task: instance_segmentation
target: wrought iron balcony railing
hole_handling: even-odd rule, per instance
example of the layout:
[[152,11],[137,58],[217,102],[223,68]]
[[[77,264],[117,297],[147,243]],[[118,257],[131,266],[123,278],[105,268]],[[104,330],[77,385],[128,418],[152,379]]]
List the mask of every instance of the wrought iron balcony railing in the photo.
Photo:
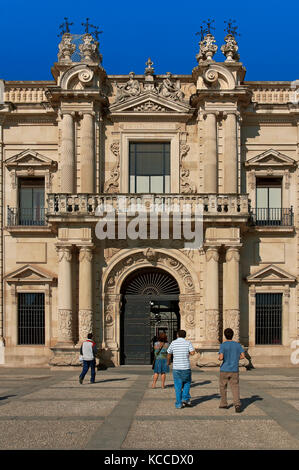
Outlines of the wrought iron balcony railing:
[[25,208],[12,208],[8,206],[7,209],[7,226],[42,226],[46,225],[45,212],[45,208],[41,207]]
[[96,215],[96,209],[99,207],[111,207],[116,211],[120,209],[128,211],[132,208],[145,207],[149,212],[153,206],[163,210],[164,208],[175,207],[183,210],[186,206],[190,206],[191,213],[201,205],[204,215],[225,216],[236,216],[249,217],[249,200],[247,195],[213,194],[107,194],[61,194],[63,193],[55,194],[48,194],[48,208],[45,215],[50,216],[81,215]]
[[294,225],[294,219],[293,208],[292,207],[288,208],[259,208],[251,209],[250,214],[250,221],[252,225],[259,226],[279,226],[290,227]]

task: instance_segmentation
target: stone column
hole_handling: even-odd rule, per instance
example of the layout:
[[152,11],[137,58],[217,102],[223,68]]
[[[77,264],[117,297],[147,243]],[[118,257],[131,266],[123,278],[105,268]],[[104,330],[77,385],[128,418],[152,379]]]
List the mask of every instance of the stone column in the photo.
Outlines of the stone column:
[[93,329],[93,267],[92,261],[93,257],[92,255],[93,245],[83,245],[78,248],[80,249],[79,256],[79,344],[86,339],[88,333],[91,333]]
[[237,118],[235,113],[228,113],[226,118],[225,125],[225,140],[224,163],[224,193],[237,193],[238,184],[237,166],[238,162],[237,153]]
[[206,326],[205,331],[205,343],[210,346],[215,346],[219,344],[219,264],[219,255],[217,246],[209,246],[206,251],[206,269],[205,300],[205,322]]
[[81,188],[81,193],[95,193],[95,127],[93,113],[92,112],[88,113],[84,113],[81,123]]
[[204,169],[204,193],[217,193],[217,184],[218,180],[217,169],[217,128],[216,115],[213,113],[208,113],[205,118],[206,122],[205,129],[206,129],[205,136],[205,140],[206,146],[205,146]]
[[240,316],[239,291],[240,289],[239,282],[239,264],[240,256],[239,252],[240,246],[229,246],[226,251],[226,265],[223,273],[224,277],[224,283],[223,288],[224,292],[223,319],[223,331],[227,328],[232,328],[234,332],[234,340],[239,342]]
[[58,344],[73,345],[73,327],[72,296],[72,245],[57,245],[56,248],[58,255],[59,262],[58,277]]
[[75,177],[75,135],[73,117],[72,113],[64,113],[62,116],[62,124],[61,147],[61,192],[73,194],[77,193],[76,192]]

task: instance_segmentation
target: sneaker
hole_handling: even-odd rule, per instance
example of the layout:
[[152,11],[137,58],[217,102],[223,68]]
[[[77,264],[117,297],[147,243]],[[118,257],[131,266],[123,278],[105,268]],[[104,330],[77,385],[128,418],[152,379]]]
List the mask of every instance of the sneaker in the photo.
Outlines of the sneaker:
[[192,407],[191,401],[189,400],[187,401],[183,401],[182,403],[183,407]]
[[83,384],[83,380],[80,376],[79,378],[79,383],[82,384]]
[[235,409],[235,411],[236,413],[240,413],[241,411],[241,407],[240,406],[236,406]]

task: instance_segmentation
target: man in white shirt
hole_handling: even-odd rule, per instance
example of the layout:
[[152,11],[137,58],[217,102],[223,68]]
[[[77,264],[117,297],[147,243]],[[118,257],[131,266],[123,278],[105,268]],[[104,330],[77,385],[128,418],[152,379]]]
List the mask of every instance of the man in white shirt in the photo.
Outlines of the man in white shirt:
[[83,342],[80,349],[80,353],[83,357],[83,366],[82,371],[79,377],[79,383],[82,384],[85,376],[88,371],[89,367],[91,368],[91,376],[90,383],[95,383],[95,374],[96,376],[95,367],[96,363],[95,359],[97,352],[96,343],[92,340],[93,336],[90,332],[87,337],[87,340]]
[[190,385],[191,387],[191,369],[189,356],[195,354],[195,351],[190,341],[186,340],[186,330],[179,330],[177,333],[177,339],[171,343],[167,351],[168,355],[167,360],[168,365],[170,365],[171,357],[173,354],[173,375],[176,398],[175,407],[179,409],[187,406],[191,406]]

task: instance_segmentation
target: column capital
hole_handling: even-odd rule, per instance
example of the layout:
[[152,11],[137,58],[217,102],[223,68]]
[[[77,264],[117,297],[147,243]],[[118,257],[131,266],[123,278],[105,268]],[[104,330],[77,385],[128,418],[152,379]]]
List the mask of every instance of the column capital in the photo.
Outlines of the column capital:
[[55,247],[57,253],[59,258],[59,261],[63,261],[61,260],[64,259],[67,261],[71,261],[72,257],[72,252],[73,246],[70,244],[56,244]]
[[225,246],[226,252],[226,261],[230,261],[233,259],[235,259],[237,261],[241,260],[240,259],[240,248],[243,246],[240,242],[240,244]]
[[92,260],[93,251],[95,247],[94,245],[77,245],[77,246],[79,250],[79,260],[80,262],[85,261],[91,262]]
[[206,257],[206,261],[210,261],[212,259],[217,262],[219,261],[219,251],[220,245],[212,245],[208,246],[205,246]]

